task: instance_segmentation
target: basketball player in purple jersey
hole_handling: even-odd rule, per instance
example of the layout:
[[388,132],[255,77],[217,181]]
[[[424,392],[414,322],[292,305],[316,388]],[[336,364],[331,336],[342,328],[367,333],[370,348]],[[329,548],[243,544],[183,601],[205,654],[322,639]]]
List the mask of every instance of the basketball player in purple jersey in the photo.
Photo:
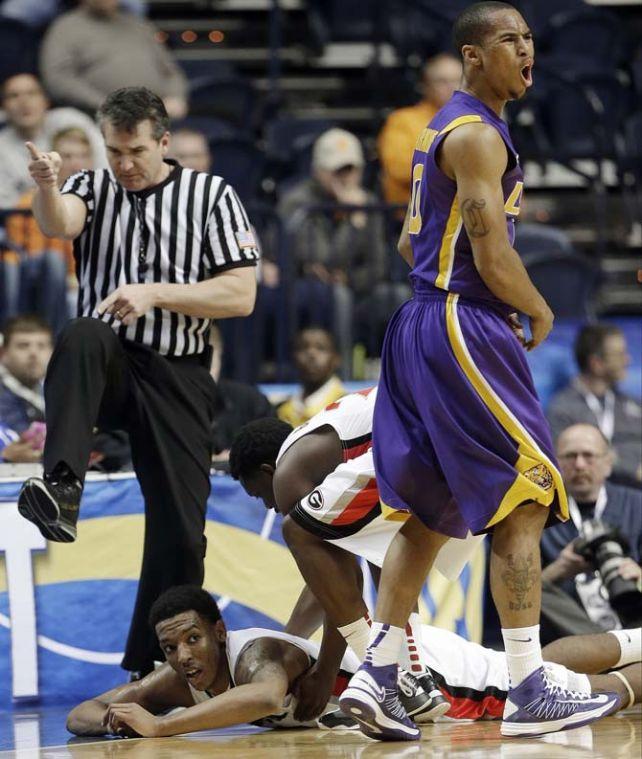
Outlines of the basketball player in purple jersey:
[[[530,85],[534,56],[532,34],[518,10],[502,2],[482,2],[467,7],[454,23],[454,40],[464,63],[462,87],[436,115],[420,137],[413,155],[412,195],[398,249],[412,267],[414,297],[397,311],[387,328],[379,389],[374,414],[374,458],[381,501],[392,508],[408,510],[413,514],[397,534],[386,555],[367,657],[340,700],[343,711],[352,715],[370,737],[385,740],[414,740],[421,735],[397,699],[396,669],[406,621],[435,556],[449,536],[461,538],[471,533],[492,532],[491,591],[502,625],[511,685],[500,729],[505,736],[533,736],[584,725],[618,709],[617,694],[578,694],[550,681],[542,665],[539,631],[541,585],[539,542],[546,519],[567,519],[568,507],[549,432],[524,355],[544,340],[552,327],[553,314],[529,278],[512,245],[523,185],[518,156],[501,115],[505,102],[522,97]],[[516,310],[530,318],[531,339],[526,343],[516,322]]]

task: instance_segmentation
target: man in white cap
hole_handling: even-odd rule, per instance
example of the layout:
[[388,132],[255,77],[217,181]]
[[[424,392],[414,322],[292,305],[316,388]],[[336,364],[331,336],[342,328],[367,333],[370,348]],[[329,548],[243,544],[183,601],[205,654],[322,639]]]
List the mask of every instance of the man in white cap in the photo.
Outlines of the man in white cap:
[[[293,254],[301,280],[297,283],[299,318],[334,331],[339,343],[345,371],[352,341],[351,322],[355,321],[358,339],[371,339],[368,347],[372,353],[379,347],[377,337],[391,313],[407,296],[405,285],[387,283],[388,263],[384,218],[382,214],[365,211],[366,206],[379,202],[363,185],[364,154],[358,138],[347,130],[332,128],[321,135],[314,144],[310,177],[303,180],[286,193],[279,204],[279,211],[291,236]],[[317,307],[330,296],[333,300],[333,307]],[[319,317],[333,313],[333,323],[324,322]]]

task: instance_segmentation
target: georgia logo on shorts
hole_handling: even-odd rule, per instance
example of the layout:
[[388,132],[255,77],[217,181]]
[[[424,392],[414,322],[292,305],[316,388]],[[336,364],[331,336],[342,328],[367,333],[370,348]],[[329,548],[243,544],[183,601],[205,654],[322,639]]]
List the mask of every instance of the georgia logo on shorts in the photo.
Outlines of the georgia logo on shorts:
[[310,494],[307,499],[309,507],[316,510],[319,510],[323,508],[324,502],[323,496],[320,490],[316,489]]

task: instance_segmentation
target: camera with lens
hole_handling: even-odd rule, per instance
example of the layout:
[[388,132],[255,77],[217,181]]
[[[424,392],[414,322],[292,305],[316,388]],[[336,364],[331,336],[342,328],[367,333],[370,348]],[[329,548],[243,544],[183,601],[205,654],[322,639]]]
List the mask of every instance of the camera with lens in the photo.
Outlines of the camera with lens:
[[583,522],[580,532],[580,536],[574,545],[575,552],[583,556],[599,573],[611,606],[618,615],[624,625],[638,625],[642,616],[642,593],[638,590],[637,583],[633,580],[624,579],[619,573],[619,569],[624,559],[629,556],[629,544],[616,528],[600,519],[594,519]]

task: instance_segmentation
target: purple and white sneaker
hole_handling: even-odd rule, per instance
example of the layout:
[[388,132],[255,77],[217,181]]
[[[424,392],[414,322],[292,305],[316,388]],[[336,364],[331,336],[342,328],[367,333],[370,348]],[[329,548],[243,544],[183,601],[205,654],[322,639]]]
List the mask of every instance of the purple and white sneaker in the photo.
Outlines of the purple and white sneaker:
[[360,730],[368,737],[381,741],[416,740],[421,739],[421,731],[409,717],[399,699],[397,684],[397,665],[377,666],[363,664],[353,676],[339,700],[341,710],[358,722]]
[[620,704],[619,696],[614,693],[583,693],[565,688],[549,677],[544,667],[540,667],[523,680],[517,687],[510,689],[505,704],[501,732],[502,736],[535,737],[548,733],[580,727],[615,712]]

